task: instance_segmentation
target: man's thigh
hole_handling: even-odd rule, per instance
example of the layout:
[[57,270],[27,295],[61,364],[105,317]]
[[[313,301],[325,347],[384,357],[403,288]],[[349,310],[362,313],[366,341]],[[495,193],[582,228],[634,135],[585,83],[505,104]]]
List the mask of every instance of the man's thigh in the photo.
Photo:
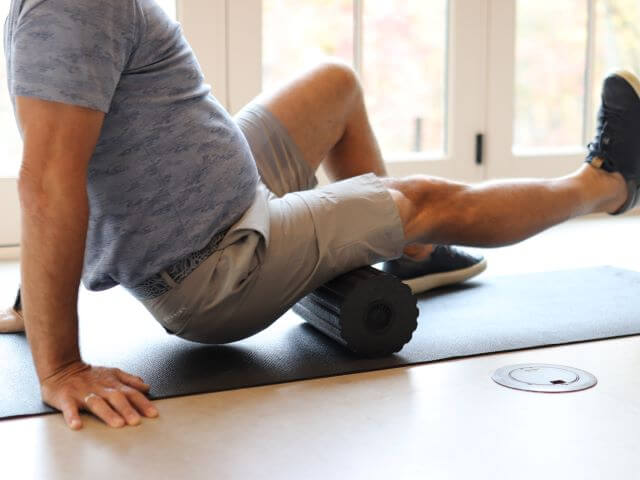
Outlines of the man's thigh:
[[341,138],[349,115],[353,107],[354,98],[359,87],[356,75],[351,68],[340,63],[327,62],[308,70],[273,92],[262,93],[255,101],[268,109],[283,125],[313,171],[317,170],[322,162]]
[[235,119],[249,145],[262,181],[272,193],[279,197],[291,192],[305,190],[314,188],[317,184],[315,172],[304,158],[303,154],[289,132],[278,118],[263,105],[256,101],[252,101],[236,114]]

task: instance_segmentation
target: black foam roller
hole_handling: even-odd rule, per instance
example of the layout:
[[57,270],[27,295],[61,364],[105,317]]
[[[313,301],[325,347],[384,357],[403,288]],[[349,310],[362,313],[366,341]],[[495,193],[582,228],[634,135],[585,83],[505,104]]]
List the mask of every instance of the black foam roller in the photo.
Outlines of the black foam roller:
[[409,342],[417,325],[418,310],[416,297],[412,295],[411,290],[396,277],[371,267],[364,267],[342,275],[320,287],[301,299],[292,310],[317,329],[357,354],[370,357],[387,355],[400,351],[405,344]]

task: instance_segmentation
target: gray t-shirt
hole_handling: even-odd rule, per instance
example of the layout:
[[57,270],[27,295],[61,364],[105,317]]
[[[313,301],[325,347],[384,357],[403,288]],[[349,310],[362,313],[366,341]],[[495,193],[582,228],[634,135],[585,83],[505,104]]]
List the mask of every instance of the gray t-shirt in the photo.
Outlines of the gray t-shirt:
[[5,26],[5,48],[10,96],[32,97],[92,108],[107,113],[99,140],[89,165],[87,183],[90,212],[82,281],[87,288],[100,291],[117,285],[133,286],[185,256],[204,247],[214,235],[237,221],[253,200],[258,180],[258,173],[247,142],[235,123],[211,94],[193,52],[183,36],[181,26],[167,16],[154,0],[13,0]]

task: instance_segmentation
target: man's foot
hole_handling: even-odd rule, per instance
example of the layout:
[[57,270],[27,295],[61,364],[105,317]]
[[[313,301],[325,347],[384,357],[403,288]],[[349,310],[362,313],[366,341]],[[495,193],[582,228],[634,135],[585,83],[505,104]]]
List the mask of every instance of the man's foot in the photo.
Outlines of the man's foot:
[[388,261],[383,263],[382,270],[396,276],[409,286],[414,294],[418,294],[434,288],[462,282],[479,274],[486,269],[487,263],[483,256],[476,257],[458,248],[450,246],[438,245],[433,250],[430,256],[423,260],[416,261],[405,256],[396,260]]
[[598,116],[595,139],[588,145],[589,152],[586,161],[596,168],[600,168],[608,172],[619,172],[626,180],[628,195],[626,202],[612,214],[621,214],[633,208],[640,199],[640,79],[632,73],[627,71],[619,71],[607,77],[604,82],[602,92],[602,101]]
[[0,311],[0,333],[15,333],[24,332],[25,328],[23,316],[21,312],[22,307],[21,300],[21,292],[19,288],[17,294],[13,307]]

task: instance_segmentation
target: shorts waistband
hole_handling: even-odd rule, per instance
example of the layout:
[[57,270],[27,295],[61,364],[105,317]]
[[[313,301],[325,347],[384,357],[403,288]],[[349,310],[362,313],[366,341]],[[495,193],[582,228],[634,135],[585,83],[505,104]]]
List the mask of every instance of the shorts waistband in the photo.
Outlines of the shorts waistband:
[[136,286],[127,288],[132,295],[139,300],[148,300],[162,295],[180,283],[202,263],[214,253],[225,236],[229,229],[228,229],[216,234],[204,248],[189,255],[179,260],[162,271],[150,277]]

